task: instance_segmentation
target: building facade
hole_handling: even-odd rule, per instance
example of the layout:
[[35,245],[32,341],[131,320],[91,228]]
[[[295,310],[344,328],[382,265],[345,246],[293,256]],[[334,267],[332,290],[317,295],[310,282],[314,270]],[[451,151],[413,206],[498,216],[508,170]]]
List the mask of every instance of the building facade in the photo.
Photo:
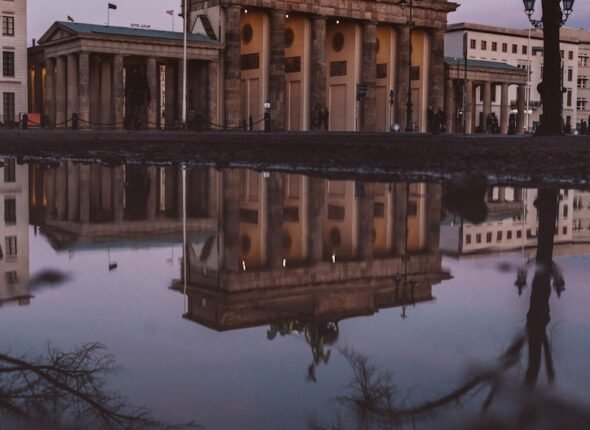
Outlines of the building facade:
[[272,128],[276,130],[304,130],[365,131],[388,130],[392,123],[407,124],[406,104],[409,96],[412,102],[412,127],[420,131],[426,131],[427,106],[442,107],[444,100],[444,35],[448,14],[458,6],[445,0],[426,0],[412,3],[412,25],[408,25],[410,10],[402,8],[399,1],[352,0],[334,1],[288,0],[271,2],[263,0],[191,0],[189,29],[224,42],[225,48],[219,59],[222,78],[220,84],[224,126],[237,127],[250,123],[259,130],[266,108],[271,115]]
[[0,94],[2,98],[0,102],[0,123],[7,124],[18,122],[19,114],[27,112],[27,51],[26,42],[27,38],[26,15],[26,0],[0,1],[1,32],[0,37],[0,48],[2,52],[0,60],[1,69],[0,80]]
[[[470,61],[485,61],[501,63],[521,69],[529,76],[524,88],[518,85],[509,87],[508,95],[511,113],[517,114],[519,103],[524,96],[524,129],[531,132],[538,126],[542,108],[538,86],[542,82],[543,62],[543,34],[541,30],[522,30],[467,23],[450,25],[445,35],[445,53],[447,57],[462,59],[464,33],[467,41],[467,56]],[[586,60],[590,54],[590,31],[562,28],[561,33],[561,47],[563,86],[564,90],[563,101],[563,121],[571,124],[572,129],[579,127],[582,119],[587,120],[590,107],[585,101],[590,97],[590,87],[587,80],[590,75],[590,60]],[[491,82],[491,89],[479,84],[474,90],[475,113],[475,129],[483,130],[485,126],[485,116],[490,110],[500,116],[502,89],[496,82]]]

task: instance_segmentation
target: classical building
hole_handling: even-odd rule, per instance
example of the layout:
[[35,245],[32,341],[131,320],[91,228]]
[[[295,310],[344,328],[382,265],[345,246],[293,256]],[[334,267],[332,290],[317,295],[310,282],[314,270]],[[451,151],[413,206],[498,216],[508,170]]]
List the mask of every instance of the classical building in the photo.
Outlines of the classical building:
[[26,0],[14,0],[12,1],[1,1],[0,6],[1,27],[0,40],[0,49],[2,53],[0,60],[1,71],[0,76],[0,94],[3,98],[0,102],[0,123],[10,124],[19,120],[19,114],[27,112],[27,51],[26,42],[27,38],[26,13]]
[[[472,130],[483,130],[487,113],[494,112],[500,118],[507,103],[510,113],[517,114],[518,130],[532,131],[539,123],[542,107],[537,86],[542,82],[543,54],[543,33],[539,30],[522,30],[468,23],[449,25],[445,37],[445,54],[450,68],[457,68],[463,73],[463,65],[457,63],[463,60],[463,38],[467,40],[468,74],[470,65],[490,65],[489,76],[484,79],[467,79],[473,82],[473,89],[467,88],[473,92],[473,108],[474,113]],[[590,99],[590,85],[587,80],[590,75],[590,31],[577,29],[561,28],[561,43],[563,86],[563,110],[564,122],[569,122],[574,130],[582,119],[587,120],[590,106],[586,101]],[[505,75],[508,69],[519,68],[523,72],[519,78],[516,73],[508,82]]]
[[237,127],[251,122],[258,128],[265,112],[265,102],[270,103],[272,128],[278,130],[312,130],[323,129],[355,131],[388,130],[392,123],[406,124],[406,102],[410,92],[413,106],[412,119],[416,130],[425,131],[428,106],[442,107],[444,99],[444,34],[447,22],[447,14],[457,8],[457,4],[442,0],[426,0],[413,3],[412,13],[413,31],[409,25],[409,8],[403,9],[399,1],[353,0],[334,1],[322,0],[286,0],[273,2],[264,0],[190,0],[190,27],[194,32],[206,34],[224,43],[225,49],[219,56],[223,105],[224,124],[229,127]]
[[[62,127],[69,125],[73,114],[77,112],[81,127],[106,128],[123,128],[126,117],[133,111],[133,99],[137,99],[137,93],[141,93],[142,121],[149,128],[174,126],[181,120],[183,73],[183,33],[65,22],[56,22],[40,39],[37,46],[29,50],[29,85],[31,92],[29,103],[31,113],[37,113],[51,125]],[[189,112],[200,115],[202,123],[217,123],[220,116],[218,98],[219,53],[223,49],[221,44],[204,36],[191,34],[188,38],[187,59],[187,105]]]

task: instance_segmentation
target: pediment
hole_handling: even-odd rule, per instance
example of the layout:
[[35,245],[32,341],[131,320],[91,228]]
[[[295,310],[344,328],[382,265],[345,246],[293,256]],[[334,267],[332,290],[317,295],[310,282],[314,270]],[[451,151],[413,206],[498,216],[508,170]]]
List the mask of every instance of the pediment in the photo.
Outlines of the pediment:
[[47,31],[38,41],[39,44],[44,44],[53,42],[69,38],[78,34],[74,31],[65,27],[58,22],[55,22]]

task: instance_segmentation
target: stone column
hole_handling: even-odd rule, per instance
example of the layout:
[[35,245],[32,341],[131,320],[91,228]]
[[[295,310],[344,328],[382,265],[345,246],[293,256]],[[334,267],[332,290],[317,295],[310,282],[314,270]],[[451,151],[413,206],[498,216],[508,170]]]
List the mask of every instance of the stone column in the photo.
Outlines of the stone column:
[[501,101],[500,124],[500,134],[507,134],[509,127],[509,106],[508,83],[501,83]]
[[518,113],[517,134],[523,134],[525,130],[525,88],[526,88],[524,84],[519,84],[517,90]]
[[147,111],[147,119],[148,123],[147,127],[150,129],[155,129],[158,117],[157,109],[158,89],[158,74],[156,58],[151,57],[147,59],[147,78],[150,94],[151,99]]
[[79,109],[78,101],[79,95],[78,59],[76,54],[69,54],[67,57],[67,113],[66,118],[71,121],[73,113],[78,113]]
[[222,221],[223,241],[223,246],[222,263],[225,270],[231,272],[238,272],[240,265],[240,238],[239,234],[240,214],[240,190],[241,176],[239,170],[234,169],[232,170],[224,170],[222,174],[223,186],[223,217]]
[[430,104],[436,112],[440,108],[442,108],[444,102],[444,98],[443,94],[444,90],[444,40],[444,31],[439,30],[431,32],[431,40],[430,69],[429,96]]
[[225,51],[224,55],[225,65],[224,93],[225,111],[225,126],[230,127],[236,127],[240,126],[242,116],[240,87],[241,83],[241,71],[240,56],[241,52],[240,45],[240,26],[241,8],[238,4],[225,7],[226,20],[225,21]]
[[473,133],[473,104],[474,106],[473,99],[473,81],[468,80],[466,84],[466,105],[464,114],[465,116],[465,133],[469,134]]
[[308,254],[310,263],[317,263],[322,261],[323,253],[323,229],[325,206],[325,200],[326,180],[321,178],[313,177],[309,177],[309,195],[308,199],[309,203],[308,207],[309,215]]
[[448,133],[455,133],[456,113],[455,95],[454,84],[454,80],[448,77],[445,82],[445,99],[444,108],[446,117],[445,119]]
[[176,92],[175,77],[175,73],[176,69],[173,63],[169,62],[166,66],[165,79],[165,100],[163,101],[164,105],[165,119],[165,127],[168,128],[173,127],[176,117],[175,113],[177,109],[177,100],[175,96]]
[[100,116],[101,128],[110,128],[112,123],[112,84],[111,63],[108,58],[103,58],[100,64],[101,70],[100,97],[100,105],[101,111]]
[[124,82],[124,59],[122,55],[115,55],[113,61],[113,106],[115,129],[122,129],[124,125],[124,99],[125,95]]
[[376,57],[377,53],[376,48],[376,35],[377,25],[373,22],[365,22],[362,27],[362,55],[361,84],[367,85],[367,94],[360,101],[360,131],[376,131],[377,127],[376,96]]
[[394,186],[394,200],[393,217],[394,221],[393,232],[393,244],[395,255],[404,255],[407,242],[407,217],[408,195],[408,187],[406,183],[396,183]]
[[270,11],[270,55],[269,78],[269,94],[271,106],[271,130],[285,130],[286,126],[285,67],[285,11],[277,10]]
[[54,58],[47,58],[46,61],[45,93],[45,114],[47,117],[50,125],[55,125],[55,70],[56,62]]
[[323,16],[313,16],[312,21],[311,73],[310,122],[310,129],[314,130],[318,130],[322,127],[318,120],[320,110],[326,106],[327,100],[326,48],[326,18]]
[[66,56],[58,56],[56,63],[56,82],[55,89],[56,111],[56,124],[60,127],[66,127],[67,103],[67,71]]
[[356,192],[359,196],[358,201],[358,222],[359,244],[358,253],[359,259],[364,261],[373,259],[374,210],[375,206],[373,191],[371,185],[367,183],[357,182],[356,187],[361,188]]
[[79,168],[80,197],[79,198],[80,205],[79,214],[79,218],[81,223],[86,223],[90,222],[90,165],[80,165]]
[[267,260],[269,268],[274,269],[281,268],[283,255],[282,242],[282,232],[284,208],[284,197],[283,174],[272,172],[267,180],[267,190],[268,212],[267,217],[268,221],[267,236]]
[[398,59],[397,60],[397,89],[396,98],[397,122],[403,131],[405,129],[407,122],[407,102],[409,79],[410,51],[409,53],[410,39],[410,30],[408,26],[403,26],[398,28],[399,34],[397,50]]
[[81,128],[88,128],[90,119],[90,76],[89,53],[85,52],[79,53],[78,62],[78,111],[81,122],[79,124]]
[[487,132],[487,120],[488,116],[491,112],[491,82],[485,81],[482,86],[483,96],[483,120],[484,122],[483,126],[485,131]]
[[67,175],[68,179],[67,183],[68,203],[68,217],[67,217],[69,221],[77,221],[79,216],[79,199],[80,195],[79,170],[79,166],[72,161],[67,161]]
[[205,125],[205,129],[214,128],[213,124],[220,124],[221,120],[218,116],[219,98],[219,90],[218,86],[219,80],[218,78],[219,74],[219,62],[209,62],[208,68],[209,76],[209,95],[208,118],[209,124]]

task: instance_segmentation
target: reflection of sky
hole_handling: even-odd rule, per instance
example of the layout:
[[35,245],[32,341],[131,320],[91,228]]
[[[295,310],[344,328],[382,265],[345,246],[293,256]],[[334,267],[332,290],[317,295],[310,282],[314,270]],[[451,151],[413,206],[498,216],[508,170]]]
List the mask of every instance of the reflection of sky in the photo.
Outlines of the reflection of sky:
[[[48,342],[65,350],[88,341],[102,341],[115,356],[121,370],[111,381],[111,387],[128,396],[133,404],[150,406],[158,416],[171,421],[195,420],[208,428],[273,429],[302,429],[310,415],[322,416],[333,398],[341,394],[351,374],[343,359],[334,350],[328,365],[319,365],[316,371],[317,385],[304,381],[313,355],[301,336],[278,337],[273,341],[266,340],[266,327],[217,333],[181,318],[185,304],[181,295],[168,289],[172,279],[179,278],[180,247],[111,252],[111,260],[118,263],[117,271],[109,272],[107,250],[75,254],[71,259],[67,253],[55,254],[43,239],[31,235],[31,274],[45,267],[59,268],[73,275],[63,287],[38,291],[28,307],[8,307],[0,309],[1,345],[13,354],[43,352]],[[400,319],[401,309],[384,310],[372,317],[355,318],[340,323],[340,343],[368,355],[379,368],[390,371],[401,394],[409,393],[408,402],[438,395],[460,384],[467,365],[492,361],[505,349],[518,329],[524,327],[529,289],[519,299],[514,284],[514,273],[497,272],[498,262],[520,263],[518,254],[506,254],[499,257],[443,261],[455,278],[434,287],[435,302],[407,308],[408,319]],[[587,255],[561,259],[567,288],[561,299],[552,298],[551,334],[554,347],[558,390],[584,398],[590,385],[589,292],[585,287]],[[168,262],[174,252],[173,266]]]

